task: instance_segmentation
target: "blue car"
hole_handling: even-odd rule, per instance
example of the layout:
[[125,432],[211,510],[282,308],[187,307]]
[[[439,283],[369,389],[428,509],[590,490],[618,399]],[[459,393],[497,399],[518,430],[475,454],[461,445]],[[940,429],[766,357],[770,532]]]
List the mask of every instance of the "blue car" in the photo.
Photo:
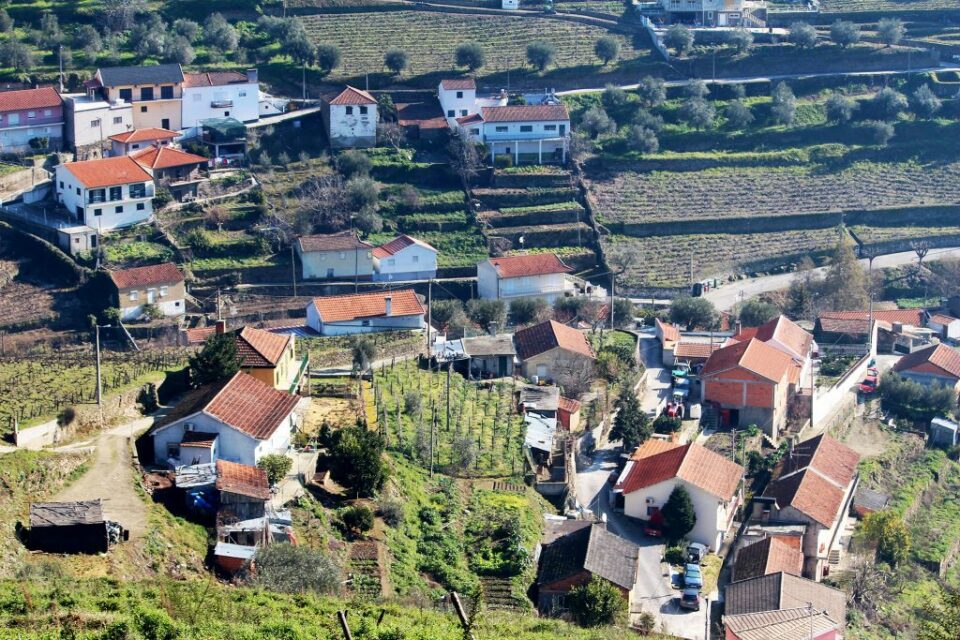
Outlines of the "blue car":
[[693,563],[686,563],[684,570],[684,587],[691,588],[701,589],[703,585],[703,580],[700,565]]

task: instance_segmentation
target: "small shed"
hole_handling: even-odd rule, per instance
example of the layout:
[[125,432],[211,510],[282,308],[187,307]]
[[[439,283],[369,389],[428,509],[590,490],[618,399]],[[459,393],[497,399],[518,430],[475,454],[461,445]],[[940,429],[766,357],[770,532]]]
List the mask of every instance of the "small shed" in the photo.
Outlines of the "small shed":
[[230,575],[235,575],[252,563],[257,551],[257,547],[253,546],[240,545],[224,542],[218,542],[213,553],[215,564],[222,570]]
[[30,507],[30,530],[28,539],[31,548],[52,553],[102,553],[107,551],[109,545],[108,526],[103,516],[101,499],[89,501],[33,503]]
[[578,432],[580,424],[581,403],[576,400],[560,396],[558,406],[557,416],[559,425],[563,430],[570,432]]
[[520,390],[519,408],[523,411],[532,411],[546,417],[555,418],[559,407],[560,397],[559,388],[554,386],[546,386],[524,385]]
[[210,150],[215,162],[239,158],[246,156],[247,146],[246,126],[241,122],[233,118],[212,118],[201,121],[202,134],[200,139]]
[[858,487],[851,505],[851,514],[861,519],[872,513],[884,510],[889,504],[891,499],[890,495],[875,490],[864,488],[862,485]]
[[270,491],[266,471],[257,467],[221,460],[216,462],[216,488],[219,492],[220,511],[217,518],[224,523],[260,518],[265,515],[265,506],[270,497]]
[[958,433],[960,433],[960,425],[944,418],[935,418],[931,422],[930,427],[929,444],[932,446],[947,447],[955,447],[958,443]]
[[481,336],[462,339],[463,350],[470,359],[469,372],[471,378],[505,377],[513,375],[516,352],[512,335],[495,335],[493,336]]

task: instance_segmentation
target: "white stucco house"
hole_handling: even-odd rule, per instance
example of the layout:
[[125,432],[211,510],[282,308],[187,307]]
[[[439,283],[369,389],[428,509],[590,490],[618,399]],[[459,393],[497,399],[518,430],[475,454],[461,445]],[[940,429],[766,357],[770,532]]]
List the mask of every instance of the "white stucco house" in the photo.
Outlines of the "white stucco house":
[[163,263],[110,271],[110,277],[116,289],[113,303],[120,312],[121,319],[127,321],[140,318],[143,314],[145,305],[154,305],[165,317],[176,317],[184,314],[186,309],[186,291],[183,275],[174,263]]
[[454,130],[458,127],[457,118],[478,114],[483,107],[506,106],[508,99],[505,91],[492,97],[478,97],[476,82],[473,78],[442,79],[438,87],[438,99],[445,117],[449,126]]
[[518,298],[539,297],[551,301],[574,290],[574,284],[567,281],[567,274],[571,272],[572,268],[563,263],[556,254],[544,253],[491,258],[479,263],[477,269],[477,287],[479,298],[509,300]]
[[146,129],[133,129],[109,136],[111,145],[110,156],[130,155],[154,146],[170,146],[179,135],[177,132],[158,128],[150,128]]
[[200,122],[207,119],[232,118],[245,123],[258,121],[260,114],[260,96],[257,69],[249,69],[244,73],[229,71],[218,71],[194,73],[184,73],[182,96],[182,125],[185,137],[195,137],[201,134]]
[[122,100],[106,101],[91,91],[88,93],[63,95],[64,103],[65,133],[68,145],[76,153],[76,159],[81,160],[103,157],[105,148],[110,146],[110,137],[133,129],[133,107],[131,103]]
[[151,432],[155,462],[175,467],[180,465],[213,462],[219,459],[254,466],[264,455],[285,453],[289,448],[292,434],[299,426],[303,409],[301,396],[282,392],[244,372],[239,372],[227,380],[203,387],[192,393],[177,406],[166,422]]
[[510,156],[514,164],[525,162],[550,162],[565,163],[569,149],[570,119],[568,111],[563,104],[541,104],[537,105],[522,105],[481,107],[478,113],[457,118],[457,124],[462,132],[487,146],[489,150],[491,163],[500,155]]
[[373,249],[374,267],[373,281],[422,280],[435,278],[437,270],[437,250],[427,243],[403,234],[389,242]]
[[152,199],[155,195],[154,178],[129,155],[68,163],[58,165],[55,176],[57,199],[78,222],[95,229],[109,230],[148,221],[153,216]]
[[960,340],[960,319],[954,317],[943,313],[933,313],[928,318],[926,324],[927,327],[936,331],[942,340],[950,340],[955,341]]
[[631,456],[614,487],[614,494],[623,494],[624,515],[646,521],[655,520],[677,485],[683,486],[690,496],[696,515],[696,524],[687,536],[690,541],[703,544],[714,550],[719,548],[725,533],[729,528],[741,499],[740,485],[745,468],[695,443],[683,445],[652,438],[643,443]]
[[403,330],[416,330],[425,328],[424,314],[426,310],[416,293],[411,289],[394,291],[354,294],[316,298],[306,307],[307,325],[321,335],[328,336]]
[[323,116],[331,147],[335,148],[372,147],[376,145],[378,114],[378,107],[376,99],[366,91],[347,86],[343,91],[323,103]]
[[714,27],[738,27],[762,29],[766,26],[767,4],[761,0],[658,0],[662,10],[666,14],[667,22],[677,22],[699,26]]
[[302,265],[302,279],[310,279],[359,278],[370,279],[374,272],[374,246],[359,239],[355,231],[348,230],[331,234],[321,234],[299,237],[295,246]]

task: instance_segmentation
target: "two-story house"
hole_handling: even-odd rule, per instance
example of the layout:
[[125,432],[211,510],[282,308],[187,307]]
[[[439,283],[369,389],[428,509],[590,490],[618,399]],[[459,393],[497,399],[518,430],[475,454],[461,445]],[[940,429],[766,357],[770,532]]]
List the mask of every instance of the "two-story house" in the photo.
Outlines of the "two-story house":
[[121,156],[59,164],[55,174],[57,199],[78,222],[95,229],[107,230],[147,221],[153,216],[152,199],[155,194],[155,189],[151,175],[130,156]]
[[151,174],[156,186],[165,186],[178,202],[197,197],[199,185],[208,179],[204,173],[208,167],[210,159],[169,146],[153,146],[133,153],[130,157]]
[[182,100],[182,125],[188,138],[201,135],[201,124],[205,119],[232,118],[244,123],[258,121],[260,113],[258,73],[257,69],[248,69],[245,73],[222,71],[191,73],[184,73]]
[[159,264],[112,271],[110,277],[115,289],[114,302],[119,309],[122,321],[139,318],[143,313],[145,305],[154,305],[166,316],[179,316],[185,312],[185,294],[184,277],[174,264],[169,262]]
[[743,467],[712,451],[694,443],[684,445],[651,438],[639,446],[625,466],[614,487],[614,494],[623,494],[624,515],[646,521],[663,519],[659,514],[676,486],[682,485],[691,497],[696,517],[695,527],[686,535],[690,541],[701,543],[714,550],[719,549],[725,534],[731,525],[740,501],[739,486],[744,473]]
[[439,83],[437,96],[448,125],[452,130],[458,127],[457,119],[479,113],[483,107],[506,106],[509,99],[505,91],[493,96],[483,97],[478,97],[476,82],[473,78],[458,78],[454,79],[444,79]]
[[[234,333],[235,341],[241,362],[241,370],[279,390],[293,393],[298,390],[306,369],[306,358],[298,360],[296,355],[295,336],[291,334],[280,334],[247,326]],[[222,325],[217,325],[218,331]]]
[[376,145],[378,114],[378,104],[375,98],[366,91],[347,86],[344,90],[332,98],[324,100],[322,111],[330,144],[332,148],[372,147]]
[[427,243],[403,234],[388,242],[373,249],[374,267],[373,281],[422,280],[435,278],[437,270],[437,250]]
[[498,154],[508,155],[516,165],[523,161],[541,163],[545,161],[565,163],[569,146],[570,124],[569,114],[565,106],[561,104],[480,107],[480,112],[457,118],[457,123],[461,130],[473,139],[483,143],[488,147],[491,162],[495,162]]
[[925,386],[941,386],[953,389],[955,396],[960,390],[960,350],[942,343],[924,348],[904,356],[894,365],[893,370],[906,378]]
[[119,100],[132,105],[133,124],[135,129],[158,128],[178,131],[182,129],[182,110],[181,103],[184,75],[180,65],[176,63],[155,65],[110,67],[98,69],[94,77],[86,83],[87,89],[97,93],[108,102]]
[[691,24],[710,27],[729,27],[762,28],[766,27],[767,4],[761,0],[659,0],[661,8],[667,18],[667,22]]
[[582,370],[580,365],[593,362],[595,355],[583,332],[555,321],[550,320],[517,331],[514,335],[517,355],[521,362],[521,370],[524,377],[542,380],[550,380],[566,372]]
[[73,150],[77,160],[85,160],[103,157],[110,152],[110,137],[133,130],[133,105],[121,100],[108,101],[102,98],[98,91],[89,87],[86,93],[63,95],[65,114],[65,131],[67,146]]
[[177,132],[164,129],[150,128],[146,129],[131,129],[108,137],[111,143],[110,156],[129,155],[154,146],[170,146],[179,135]]
[[336,233],[300,236],[295,247],[301,262],[303,279],[311,279],[356,278],[371,279],[374,272],[373,245],[360,240],[356,232],[348,230]]
[[62,99],[54,87],[41,87],[41,88],[0,92],[0,153],[15,153],[29,150],[62,149],[64,136],[64,115]]
[[575,286],[567,280],[567,274],[573,271],[554,253],[543,253],[491,258],[479,263],[477,269],[477,288],[479,297],[483,299],[508,300],[519,298],[538,297],[551,301],[573,290]]

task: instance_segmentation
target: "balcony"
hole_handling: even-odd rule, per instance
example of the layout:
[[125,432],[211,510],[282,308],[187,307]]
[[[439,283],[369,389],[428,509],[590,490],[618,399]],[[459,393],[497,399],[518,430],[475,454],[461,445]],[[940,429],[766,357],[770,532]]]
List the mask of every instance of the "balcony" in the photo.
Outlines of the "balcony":
[[233,100],[214,100],[210,102],[210,107],[215,109],[226,108],[233,108]]

